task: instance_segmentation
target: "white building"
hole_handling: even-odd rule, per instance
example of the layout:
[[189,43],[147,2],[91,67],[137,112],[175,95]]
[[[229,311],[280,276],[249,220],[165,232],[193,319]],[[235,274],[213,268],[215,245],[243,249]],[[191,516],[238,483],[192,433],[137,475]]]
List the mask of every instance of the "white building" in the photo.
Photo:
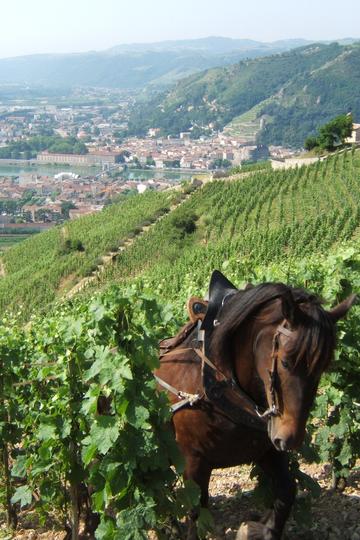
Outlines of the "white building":
[[360,142],[360,124],[353,123],[351,136],[346,139],[345,142],[351,144],[359,144]]

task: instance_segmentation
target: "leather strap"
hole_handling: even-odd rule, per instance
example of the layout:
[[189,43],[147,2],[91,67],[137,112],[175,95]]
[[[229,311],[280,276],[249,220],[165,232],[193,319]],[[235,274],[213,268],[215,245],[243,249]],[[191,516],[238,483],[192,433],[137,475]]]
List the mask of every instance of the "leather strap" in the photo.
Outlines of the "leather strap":
[[175,412],[186,405],[190,405],[191,406],[198,401],[203,397],[199,394],[193,394],[177,390],[177,389],[156,375],[154,377],[160,386],[161,386],[171,393],[177,396],[181,401],[172,405],[171,408],[173,412]]

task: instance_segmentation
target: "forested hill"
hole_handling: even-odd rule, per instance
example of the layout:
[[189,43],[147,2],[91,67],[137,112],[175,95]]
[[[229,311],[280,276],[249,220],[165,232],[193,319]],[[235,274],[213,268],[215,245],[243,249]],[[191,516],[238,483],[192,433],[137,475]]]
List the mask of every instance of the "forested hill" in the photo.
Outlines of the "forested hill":
[[213,129],[221,129],[238,116],[255,110],[253,116],[264,119],[263,128],[257,135],[259,142],[288,145],[299,147],[303,145],[304,139],[320,125],[336,115],[351,110],[356,120],[360,117],[360,95],[358,90],[360,83],[360,44],[345,46],[334,43],[329,45],[319,44],[298,48],[289,52],[256,59],[243,61],[227,67],[211,69],[189,77],[179,82],[174,89],[155,98],[152,103],[137,107],[132,116],[129,126],[131,133],[144,133],[150,127],[161,127],[164,134],[176,135],[182,131],[192,130],[194,134],[208,133]]
[[130,90],[141,89],[145,86],[165,87],[181,78],[211,67],[231,64],[245,58],[254,58],[284,51],[306,43],[306,40],[285,40],[272,43],[266,43],[217,37],[210,37],[201,39],[122,45],[103,51],[95,51],[73,54],[40,54],[4,59],[0,59],[0,83],[17,83],[37,86],[67,88],[77,86],[88,86],[114,88]]

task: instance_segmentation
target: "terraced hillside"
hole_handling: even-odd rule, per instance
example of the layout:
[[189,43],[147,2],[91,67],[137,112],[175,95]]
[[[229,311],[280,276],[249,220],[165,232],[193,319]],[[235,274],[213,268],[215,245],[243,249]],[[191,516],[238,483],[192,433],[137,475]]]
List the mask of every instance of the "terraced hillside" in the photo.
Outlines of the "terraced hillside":
[[73,285],[83,277],[90,274],[101,262],[101,256],[117,250],[124,240],[139,233],[142,226],[150,223],[169,210],[172,202],[180,195],[173,191],[164,193],[151,192],[132,197],[123,202],[109,206],[100,213],[69,222],[64,227],[57,227],[23,242],[17,246],[6,251],[1,260],[2,276],[0,280],[0,306],[2,310],[6,308],[17,309],[20,304],[25,313],[29,314],[37,308],[44,308],[59,297],[63,296]]
[[224,268],[239,279],[243,277],[246,268],[251,273],[256,266],[266,266],[276,261],[282,261],[282,268],[290,270],[295,260],[308,255],[326,253],[332,246],[356,236],[360,221],[360,151],[348,151],[311,166],[289,171],[259,171],[238,179],[213,181],[189,196],[185,202],[170,212],[141,235],[137,236],[143,225],[148,225],[167,212],[179,193],[150,193],[132,198],[123,203],[111,206],[101,213],[81,219],[39,235],[7,251],[2,260],[2,277],[0,281],[0,308],[16,308],[21,304],[26,315],[38,308],[43,308],[64,297],[80,280],[94,272],[102,263],[104,257],[117,250],[129,236],[135,240],[118,254],[114,262],[103,267],[89,288],[91,292],[107,285],[139,278],[153,290],[159,290],[166,299],[172,299],[174,295],[186,298],[190,290],[205,290],[212,268]]
[[338,115],[352,111],[356,122],[360,113],[360,103],[357,91],[359,84],[360,48],[358,44],[346,46],[333,43],[329,45],[314,44],[281,54],[239,62],[230,66],[213,68],[181,80],[167,92],[154,96],[151,103],[137,104],[130,117],[129,130],[131,134],[145,134],[148,128],[156,126],[161,129],[162,135],[177,135],[181,132],[191,130],[194,137],[228,127],[225,132],[245,137],[248,141],[257,134],[257,141],[264,144],[278,144],[300,148],[309,134],[315,133],[318,127]]
[[[103,284],[140,275],[153,291],[160,288],[166,298],[184,294],[184,299],[190,286],[203,289],[213,268],[227,268],[227,272],[241,274],[239,268],[252,270],[259,265],[265,266],[280,260],[284,269],[290,269],[295,259],[309,255],[326,253],[331,247],[356,235],[360,221],[360,151],[355,151],[336,156],[311,166],[289,171],[258,173],[233,181],[222,180],[209,183],[196,193],[179,208],[167,216],[121,255],[114,266],[108,268],[102,277]],[[193,221],[197,224],[195,229],[186,233],[185,226]]]

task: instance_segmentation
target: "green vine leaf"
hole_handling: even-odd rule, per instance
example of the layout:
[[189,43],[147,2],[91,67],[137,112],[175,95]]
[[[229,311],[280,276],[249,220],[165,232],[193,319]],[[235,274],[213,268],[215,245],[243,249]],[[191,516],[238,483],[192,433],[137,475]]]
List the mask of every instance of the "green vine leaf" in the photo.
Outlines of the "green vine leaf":
[[88,439],[91,445],[97,448],[98,452],[103,455],[107,453],[116,441],[118,437],[120,429],[119,425],[118,420],[115,416],[99,416],[91,428],[90,434]]
[[14,494],[11,499],[11,502],[14,504],[18,502],[20,503],[20,507],[22,508],[32,503],[32,490],[27,486],[19,486],[21,487],[17,488]]

